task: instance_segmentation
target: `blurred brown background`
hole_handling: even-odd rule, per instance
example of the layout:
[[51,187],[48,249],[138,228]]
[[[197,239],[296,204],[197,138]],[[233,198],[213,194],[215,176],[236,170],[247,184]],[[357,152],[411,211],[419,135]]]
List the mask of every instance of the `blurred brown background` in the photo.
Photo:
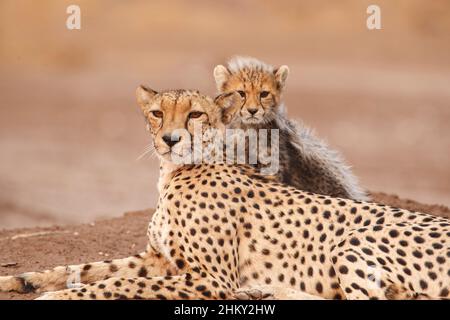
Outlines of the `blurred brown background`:
[[[310,125],[335,148],[341,150],[368,190],[393,193],[422,202],[450,205],[450,170],[449,161],[450,139],[450,2],[446,0],[357,0],[263,1],[259,0],[185,1],[123,1],[1,0],[0,9],[0,228],[93,220],[100,217],[117,216],[126,211],[156,206],[158,163],[156,158],[137,159],[149,142],[142,119],[134,100],[134,88],[142,82],[155,88],[195,88],[212,95],[215,91],[212,74],[213,67],[235,54],[254,56],[274,65],[287,64],[291,70],[285,97],[290,115]],[[369,4],[378,4],[382,11],[382,30],[369,31],[366,27],[366,9]],[[66,30],[66,7],[71,4],[81,5],[82,30]]]

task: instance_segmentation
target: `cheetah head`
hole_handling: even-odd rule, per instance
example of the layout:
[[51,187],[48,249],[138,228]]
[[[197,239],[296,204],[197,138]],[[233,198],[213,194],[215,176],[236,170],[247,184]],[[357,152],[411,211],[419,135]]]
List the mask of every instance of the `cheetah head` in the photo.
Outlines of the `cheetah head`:
[[273,67],[253,58],[236,57],[229,61],[227,67],[221,65],[217,65],[214,70],[214,76],[217,88],[220,93],[224,93],[236,91],[240,94],[241,102],[241,106],[235,116],[231,124],[235,127],[249,126],[253,126],[266,123],[272,121],[276,116],[279,111],[281,100],[281,96],[289,71],[288,67],[284,65],[278,68]]
[[208,147],[218,133],[223,134],[225,127],[231,120],[236,108],[240,106],[240,100],[239,95],[235,93],[219,95],[215,100],[196,91],[188,90],[172,90],[157,92],[144,86],[139,86],[136,91],[137,101],[148,124],[147,129],[151,133],[155,150],[160,159],[173,163],[179,164],[196,163],[193,158],[198,142],[204,148]]

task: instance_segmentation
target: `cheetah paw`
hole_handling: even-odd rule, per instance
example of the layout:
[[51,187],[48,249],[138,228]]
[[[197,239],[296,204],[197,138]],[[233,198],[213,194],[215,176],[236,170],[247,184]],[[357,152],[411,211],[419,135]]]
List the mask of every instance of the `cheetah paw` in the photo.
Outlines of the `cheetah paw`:
[[27,274],[24,274],[20,276],[1,276],[0,279],[0,292],[9,292],[14,291],[20,293],[24,293],[37,292],[39,288],[35,286],[34,287],[31,283],[27,282]]
[[320,300],[324,298],[316,296],[300,291],[291,288],[268,286],[259,286],[255,287],[240,288],[234,292],[234,297],[239,300],[255,300],[270,299],[277,300]]
[[235,299],[240,300],[258,300],[267,299],[273,296],[273,293],[271,289],[265,288],[258,289],[254,288],[242,288],[237,290],[236,290],[233,295]]
[[50,291],[46,292],[35,299],[36,300],[64,300],[68,299],[67,296],[67,295],[62,294],[64,293],[62,292],[66,290],[61,290],[59,291]]

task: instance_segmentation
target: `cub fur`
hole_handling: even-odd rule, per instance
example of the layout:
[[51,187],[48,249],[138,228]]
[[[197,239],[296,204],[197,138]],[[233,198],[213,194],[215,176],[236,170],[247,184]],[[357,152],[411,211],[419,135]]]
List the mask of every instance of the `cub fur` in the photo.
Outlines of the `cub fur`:
[[236,112],[229,126],[230,128],[251,129],[279,129],[279,141],[280,169],[277,177],[283,182],[302,190],[337,197],[348,198],[361,201],[369,198],[359,185],[349,166],[346,165],[341,155],[315,136],[312,130],[301,124],[286,118],[285,111],[281,98],[289,72],[287,65],[275,68],[254,58],[237,56],[231,59],[226,67],[222,65],[215,66],[214,76],[219,93],[227,93],[236,91],[241,95],[242,105]]

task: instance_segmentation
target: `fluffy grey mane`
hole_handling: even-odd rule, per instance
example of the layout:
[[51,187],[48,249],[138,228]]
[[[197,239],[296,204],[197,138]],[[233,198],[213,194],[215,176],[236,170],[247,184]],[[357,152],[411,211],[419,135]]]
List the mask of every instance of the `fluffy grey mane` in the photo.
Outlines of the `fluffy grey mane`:
[[280,115],[277,119],[280,129],[288,131],[292,139],[291,142],[300,153],[304,156],[307,161],[313,161],[321,162],[324,168],[325,168],[333,175],[336,180],[340,182],[350,197],[355,200],[364,201],[370,200],[365,191],[360,186],[358,180],[351,170],[350,166],[346,165],[342,155],[337,151],[330,148],[325,141],[320,139],[315,135],[314,130],[306,126],[301,122],[289,120],[282,115]]
[[259,70],[267,72],[271,72],[270,73],[274,71],[274,67],[261,61],[257,59],[252,57],[240,56],[233,56],[228,62],[227,66],[230,72],[235,73],[236,73],[243,69],[252,69]]

